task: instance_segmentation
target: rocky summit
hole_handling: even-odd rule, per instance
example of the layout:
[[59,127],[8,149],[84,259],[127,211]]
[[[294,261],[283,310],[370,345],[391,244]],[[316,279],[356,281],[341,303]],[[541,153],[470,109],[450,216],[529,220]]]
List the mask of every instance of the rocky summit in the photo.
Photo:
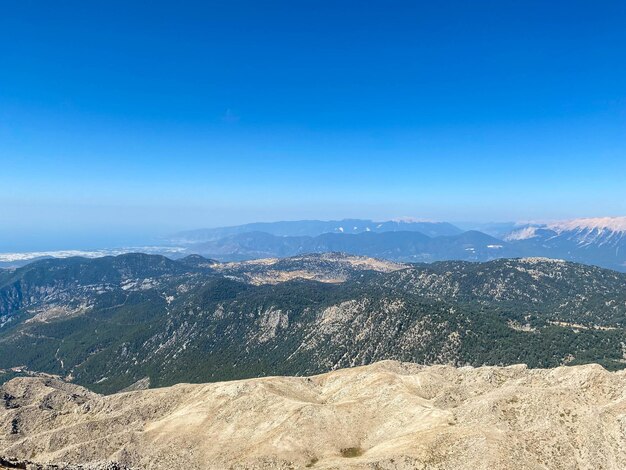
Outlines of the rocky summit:
[[103,396],[53,378],[32,377],[12,379],[0,389],[3,405],[0,411],[0,454],[5,462],[28,462],[33,467],[17,466],[8,468],[83,469],[120,468],[143,469],[404,469],[626,469],[626,372],[609,372],[596,364],[531,370],[522,365],[503,367],[480,367],[424,366],[385,360],[368,366],[340,370],[312,377],[272,377],[205,384],[179,384],[172,387],[126,392]]

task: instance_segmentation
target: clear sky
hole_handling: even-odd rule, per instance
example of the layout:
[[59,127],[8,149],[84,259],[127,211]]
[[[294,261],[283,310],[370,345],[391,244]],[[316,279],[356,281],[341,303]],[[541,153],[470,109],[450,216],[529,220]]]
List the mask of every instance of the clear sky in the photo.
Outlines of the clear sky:
[[622,1],[320,1],[208,1],[200,2],[32,1],[3,2],[0,11],[0,251],[27,244],[70,245],[80,240],[130,241],[175,230],[262,220],[359,217],[379,219],[403,216],[444,220],[528,220],[626,214],[626,3]]

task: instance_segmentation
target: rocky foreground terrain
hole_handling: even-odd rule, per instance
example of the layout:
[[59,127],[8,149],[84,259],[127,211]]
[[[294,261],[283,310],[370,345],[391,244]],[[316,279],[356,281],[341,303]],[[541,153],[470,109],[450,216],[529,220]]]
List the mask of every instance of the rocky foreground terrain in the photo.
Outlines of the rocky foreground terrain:
[[369,366],[340,370],[312,377],[274,377],[205,384],[181,384],[165,388],[127,392],[103,396],[53,378],[16,378],[4,384],[0,392],[3,402],[0,412],[0,456],[7,462],[29,461],[59,466],[31,468],[235,469],[306,468],[335,469],[626,469],[626,372],[609,372],[596,364],[548,369],[528,369],[524,366],[480,367],[423,366],[386,360]]

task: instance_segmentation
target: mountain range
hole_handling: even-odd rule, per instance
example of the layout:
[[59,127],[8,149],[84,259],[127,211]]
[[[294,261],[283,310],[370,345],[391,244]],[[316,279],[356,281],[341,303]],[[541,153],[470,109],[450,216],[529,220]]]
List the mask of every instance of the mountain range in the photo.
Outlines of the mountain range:
[[474,231],[462,232],[456,235],[431,237],[416,231],[395,231],[382,233],[366,232],[355,234],[345,234],[327,233],[315,237],[299,236],[277,236],[262,232],[252,232],[229,236],[215,241],[199,243],[192,247],[195,251],[220,260],[240,260],[271,257],[286,257],[309,253],[341,252],[404,262],[429,262],[443,260],[451,260],[484,261],[504,257],[513,257],[521,255],[510,244],[480,232]]
[[290,375],[312,374],[389,359],[429,364],[473,365],[526,363],[531,367],[549,367],[597,362],[612,370],[625,367],[626,321],[626,274],[591,266],[542,258],[502,259],[481,263],[450,261],[427,264],[408,264],[335,253],[324,253],[286,258],[224,263],[194,255],[176,261],[158,255],[132,254],[92,259],[78,258],[40,260],[14,270],[0,270],[0,365],[3,381],[18,375],[53,375],[107,394],[130,387],[163,386],[181,382],[203,382],[281,374]]
[[330,221],[312,220],[269,222],[252,223],[243,225],[208,229],[202,229],[180,232],[170,237],[169,241],[180,244],[214,241],[227,237],[252,232],[262,232],[277,236],[303,236],[314,237],[325,233],[354,234],[369,232],[379,233],[393,231],[417,231],[429,236],[437,236],[454,235],[463,231],[459,228],[447,222],[437,222],[404,218],[402,219],[377,222],[366,219],[347,219]]
[[240,261],[273,257],[288,257],[312,253],[341,252],[402,262],[429,262],[449,260],[478,261],[518,257],[544,257],[578,262],[626,272],[626,217],[579,219],[544,224],[524,223],[463,224],[464,230],[450,223],[405,219],[379,222],[361,219],[349,219],[338,221],[325,221],[313,220],[258,223],[237,226],[181,232],[161,241],[161,245],[84,250],[74,250],[10,253],[0,253],[0,269],[19,267],[38,259],[82,256],[90,258],[136,252],[159,254],[175,259],[191,254],[198,254],[220,261]]
[[404,220],[381,222],[363,220],[282,222],[251,224],[241,226],[185,232],[173,236],[168,242],[183,244],[188,252],[198,253],[223,261],[234,261],[270,257],[285,257],[308,253],[317,253],[341,251],[349,254],[369,256],[403,262],[429,262],[445,260],[484,261],[502,258],[539,256],[591,264],[626,272],[626,217],[582,219],[546,224],[500,224],[494,232],[498,237],[476,230],[465,231],[449,223]]

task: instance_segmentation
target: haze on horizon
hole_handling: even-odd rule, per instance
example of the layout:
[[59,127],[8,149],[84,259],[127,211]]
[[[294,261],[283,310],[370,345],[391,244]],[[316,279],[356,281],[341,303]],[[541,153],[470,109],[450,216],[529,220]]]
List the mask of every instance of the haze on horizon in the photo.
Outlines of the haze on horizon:
[[363,9],[360,2],[202,2],[178,3],[22,1],[4,4],[0,29],[0,250],[74,248],[139,243],[179,230],[261,221],[360,218],[383,220],[403,216],[454,222],[537,220],[626,215],[626,3],[618,1],[584,2],[375,2]]

